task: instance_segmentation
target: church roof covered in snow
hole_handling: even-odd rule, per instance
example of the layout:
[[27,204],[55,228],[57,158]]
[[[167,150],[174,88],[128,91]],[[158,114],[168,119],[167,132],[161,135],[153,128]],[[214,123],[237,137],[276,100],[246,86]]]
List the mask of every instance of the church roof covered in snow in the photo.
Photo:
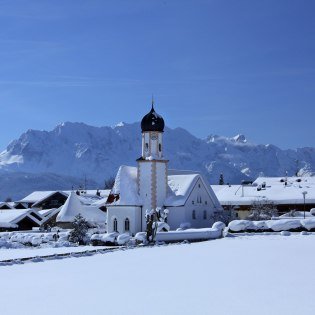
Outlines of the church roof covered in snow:
[[57,216],[57,222],[73,222],[74,218],[80,213],[87,221],[92,222],[106,222],[106,214],[97,207],[93,206],[87,206],[83,205],[78,197],[75,192],[71,192],[68,198],[65,203],[61,208],[61,209]]
[[189,196],[197,182],[200,179],[203,183],[215,207],[219,208],[221,207],[214,193],[210,188],[206,181],[200,173],[193,171],[173,170],[169,170],[168,181],[168,185],[169,189],[168,191],[168,195],[165,201],[165,206],[171,207],[172,206],[184,206]]
[[134,205],[138,206],[143,205],[138,193],[137,180],[137,168],[129,166],[122,165],[119,169],[116,176],[114,186],[112,190],[112,194],[119,195],[119,199],[112,204],[119,205]]
[[[191,171],[168,170],[168,193],[164,205],[169,207],[174,206],[184,206],[198,179],[202,180],[214,205],[220,208],[220,205],[215,195],[200,173]],[[138,193],[137,176],[137,168],[129,166],[121,166],[117,174],[112,192],[113,195],[118,195],[119,197],[117,200],[112,202],[111,205],[140,206],[143,204],[143,203]]]

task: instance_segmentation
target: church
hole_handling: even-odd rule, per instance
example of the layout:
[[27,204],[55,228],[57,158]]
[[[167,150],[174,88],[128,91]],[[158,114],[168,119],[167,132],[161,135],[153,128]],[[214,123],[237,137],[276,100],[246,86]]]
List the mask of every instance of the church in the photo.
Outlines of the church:
[[137,232],[146,231],[146,212],[159,208],[166,211],[167,215],[167,222],[171,230],[175,230],[181,227],[201,228],[210,227],[214,221],[214,217],[221,213],[223,210],[216,196],[204,176],[198,172],[194,171],[172,170],[168,168],[168,161],[163,154],[163,145],[164,119],[155,112],[153,101],[152,107],[149,113],[143,117],[141,122],[142,140],[142,144],[141,157],[137,159],[137,166],[135,167],[122,165],[119,169],[115,179],[115,183],[107,202],[107,231],[110,232],[128,233],[134,236]]

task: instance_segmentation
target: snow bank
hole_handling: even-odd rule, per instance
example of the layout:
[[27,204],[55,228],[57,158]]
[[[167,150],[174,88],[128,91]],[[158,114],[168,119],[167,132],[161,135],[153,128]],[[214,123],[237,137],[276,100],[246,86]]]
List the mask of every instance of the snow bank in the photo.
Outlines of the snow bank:
[[312,218],[308,219],[306,219],[300,220],[301,224],[304,228],[308,230],[315,229],[315,218],[310,219]]
[[292,219],[282,219],[280,220],[270,220],[266,221],[267,226],[272,230],[277,232],[278,231],[284,231],[297,229],[302,227],[301,226],[300,220]]
[[131,240],[131,236],[129,234],[125,233],[126,234],[122,234],[117,237],[117,244],[120,245],[124,245],[128,243]]
[[229,230],[234,231],[232,232],[237,232],[244,231],[250,229],[252,229],[253,225],[252,221],[246,220],[233,220],[235,221],[231,221],[228,225]]
[[273,220],[259,221],[237,220],[231,221],[228,226],[229,230],[233,232],[248,231],[262,231],[271,230],[275,232],[295,230],[299,229],[303,229],[310,230],[315,229],[315,218],[301,219],[297,219],[291,218],[293,219],[285,219]]
[[113,233],[97,234],[92,235],[91,240],[92,245],[113,244],[111,245],[113,245],[117,239],[119,235],[119,233],[115,232],[111,232]]

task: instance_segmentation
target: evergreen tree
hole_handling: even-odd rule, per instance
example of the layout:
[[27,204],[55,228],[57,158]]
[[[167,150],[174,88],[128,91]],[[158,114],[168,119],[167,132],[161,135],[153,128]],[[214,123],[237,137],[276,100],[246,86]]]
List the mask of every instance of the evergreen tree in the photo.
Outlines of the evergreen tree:
[[224,185],[224,178],[222,173],[220,174],[219,185]]
[[88,223],[85,219],[81,214],[78,214],[75,218],[73,223],[73,229],[70,233],[69,237],[69,241],[75,243],[79,243],[79,245],[84,245],[87,232],[89,227]]

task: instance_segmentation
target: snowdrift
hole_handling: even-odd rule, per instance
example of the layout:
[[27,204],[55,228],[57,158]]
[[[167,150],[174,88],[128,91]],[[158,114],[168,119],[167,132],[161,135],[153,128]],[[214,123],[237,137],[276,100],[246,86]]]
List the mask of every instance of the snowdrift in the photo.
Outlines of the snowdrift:
[[261,221],[237,220],[231,221],[228,226],[230,232],[243,232],[247,231],[254,232],[275,231],[273,232],[290,231],[296,231],[309,230],[307,231],[315,230],[315,218],[301,219],[297,219],[291,218],[293,219],[281,219]]

